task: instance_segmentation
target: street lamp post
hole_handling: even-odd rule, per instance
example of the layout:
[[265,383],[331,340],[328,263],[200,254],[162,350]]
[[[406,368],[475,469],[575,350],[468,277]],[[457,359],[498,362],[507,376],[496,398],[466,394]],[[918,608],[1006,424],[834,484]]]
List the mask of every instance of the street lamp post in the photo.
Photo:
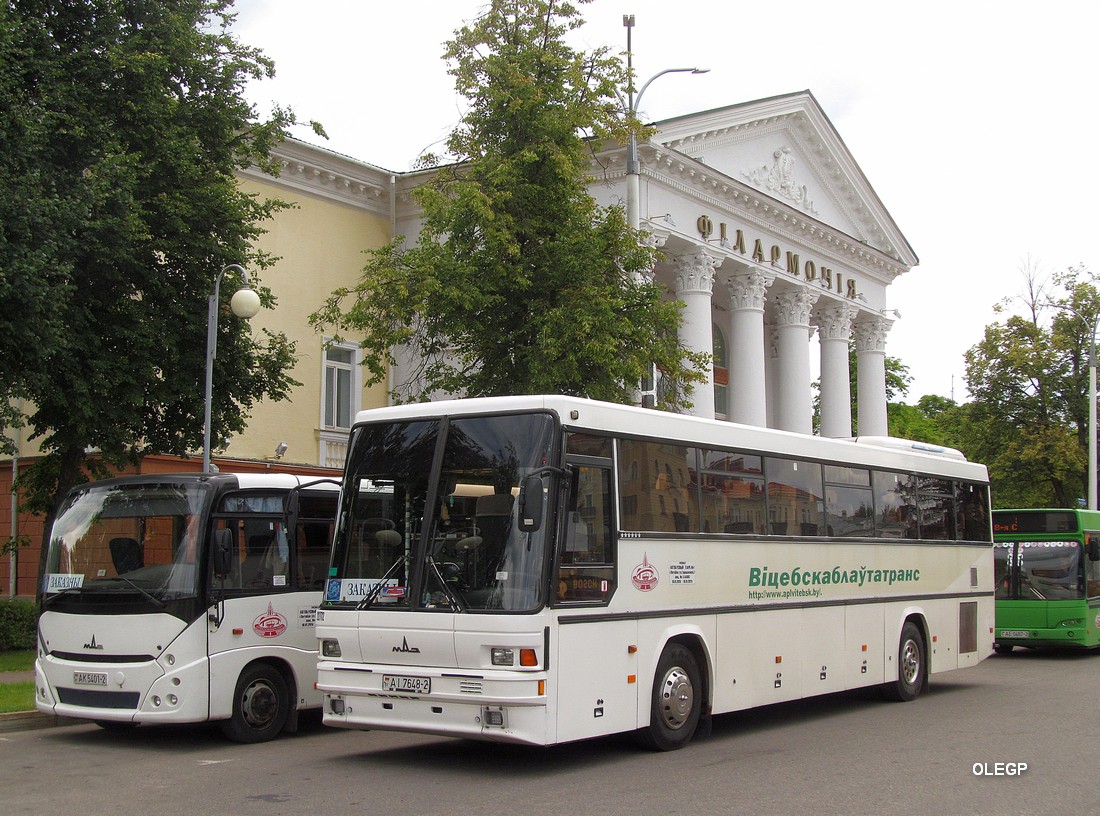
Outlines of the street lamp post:
[[1088,360],[1089,374],[1088,397],[1088,442],[1087,509],[1096,510],[1098,506],[1097,461],[1097,371],[1096,336],[1100,323],[1100,312],[1090,318],[1082,314],[1074,307],[1065,303],[1050,303],[1054,308],[1067,311],[1089,328],[1089,355]]
[[[636,230],[640,228],[639,200],[640,196],[640,166],[636,133],[632,127],[629,137],[627,164],[627,213],[629,226]],[[691,68],[672,68],[661,71],[649,78],[643,85],[635,98],[633,80],[631,34],[635,19],[633,15],[624,15],[623,23],[627,30],[628,96],[628,114],[631,119],[635,118],[643,95],[652,82],[663,75],[671,73],[684,73],[701,74],[709,72],[709,69]]]
[[257,314],[261,306],[258,294],[252,289],[247,272],[240,264],[229,264],[222,269],[216,277],[213,291],[208,299],[208,319],[206,351],[203,454],[203,473],[211,473],[212,382],[213,376],[213,365],[216,354],[218,311],[220,283],[227,272],[232,271],[238,272],[242,276],[244,286],[234,294],[231,300],[231,309],[236,316],[246,319],[250,319]]
[[1088,510],[1097,510],[1097,379],[1096,336],[1097,324],[1094,320],[1090,337],[1089,367],[1088,446]]

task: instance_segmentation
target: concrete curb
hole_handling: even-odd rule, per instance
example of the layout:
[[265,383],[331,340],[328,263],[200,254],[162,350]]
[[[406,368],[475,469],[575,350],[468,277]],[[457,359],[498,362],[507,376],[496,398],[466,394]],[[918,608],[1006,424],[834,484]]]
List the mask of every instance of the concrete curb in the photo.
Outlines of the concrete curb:
[[4,733],[72,725],[76,725],[86,721],[52,715],[36,711],[16,712],[0,714],[0,733]]

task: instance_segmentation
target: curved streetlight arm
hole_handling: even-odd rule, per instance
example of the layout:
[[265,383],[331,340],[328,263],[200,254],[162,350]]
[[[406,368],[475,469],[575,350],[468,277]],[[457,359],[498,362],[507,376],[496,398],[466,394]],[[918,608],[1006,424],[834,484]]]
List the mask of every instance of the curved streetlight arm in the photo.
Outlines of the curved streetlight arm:
[[689,68],[672,68],[661,71],[649,78],[643,85],[639,91],[632,107],[631,114],[635,113],[647,88],[657,79],[662,76],[669,73],[684,73],[701,74],[709,72],[710,69],[702,69],[695,67]]
[[[629,225],[636,230],[640,228],[640,214],[638,210],[640,166],[638,155],[637,133],[632,126],[629,137],[627,161],[627,212]],[[697,68],[672,68],[661,71],[649,78],[642,86],[635,98],[631,89],[628,115],[632,118],[636,118],[638,107],[645,92],[652,83],[660,77],[670,73],[687,73],[698,74],[707,73],[710,69],[702,69]]]
[[[694,68],[672,68],[663,70],[652,76],[643,84],[635,98],[631,92],[628,110],[629,117],[636,117],[644,93],[655,80],[669,73],[685,73],[700,74],[707,73],[710,69]],[[641,171],[638,163],[637,140],[636,133],[632,130],[629,144],[628,165],[627,172],[635,174]]]
[[205,368],[204,430],[203,447],[203,473],[211,473],[211,436],[212,414],[212,387],[213,365],[216,354],[219,293],[221,282],[226,273],[232,271],[238,272],[242,276],[245,287],[252,288],[247,272],[244,267],[238,264],[230,264],[223,267],[216,277],[213,290],[208,300],[208,319]]

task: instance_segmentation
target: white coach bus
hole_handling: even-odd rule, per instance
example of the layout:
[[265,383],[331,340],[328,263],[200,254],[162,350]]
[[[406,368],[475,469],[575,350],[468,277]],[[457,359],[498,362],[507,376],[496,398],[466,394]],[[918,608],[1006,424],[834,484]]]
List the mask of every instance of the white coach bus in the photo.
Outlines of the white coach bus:
[[338,495],[337,483],[284,474],[188,474],[127,476],[83,485],[71,491],[51,528],[36,660],[36,706],[41,712],[94,721],[105,728],[122,728],[144,723],[182,723],[218,720],[228,738],[241,742],[262,742],[296,726],[298,710],[321,704],[316,687],[317,642],[313,623],[325,580]]
[[[351,437],[326,596],[318,613],[319,677],[325,723],[337,727],[402,731],[544,745],[633,730],[652,748],[682,747],[711,715],[864,686],[881,685],[894,699],[912,700],[926,688],[931,673],[975,665],[991,652],[994,619],[993,558],[986,469],[955,452],[886,438],[874,442],[824,439],[573,398],[536,396],[445,401],[360,412]],[[364,489],[387,491],[388,506],[354,498]]]

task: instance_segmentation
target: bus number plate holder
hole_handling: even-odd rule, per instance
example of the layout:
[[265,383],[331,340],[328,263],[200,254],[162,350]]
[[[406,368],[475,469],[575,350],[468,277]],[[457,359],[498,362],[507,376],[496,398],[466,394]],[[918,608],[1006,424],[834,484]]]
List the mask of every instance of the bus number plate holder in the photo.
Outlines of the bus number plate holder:
[[107,673],[93,672],[73,672],[73,683],[79,685],[104,686],[108,686],[108,678]]
[[1002,630],[1000,634],[1001,637],[1012,638],[1028,638],[1030,633],[1026,630]]
[[382,675],[382,690],[389,692],[400,692],[418,694],[429,694],[431,690],[431,678],[397,675]]

